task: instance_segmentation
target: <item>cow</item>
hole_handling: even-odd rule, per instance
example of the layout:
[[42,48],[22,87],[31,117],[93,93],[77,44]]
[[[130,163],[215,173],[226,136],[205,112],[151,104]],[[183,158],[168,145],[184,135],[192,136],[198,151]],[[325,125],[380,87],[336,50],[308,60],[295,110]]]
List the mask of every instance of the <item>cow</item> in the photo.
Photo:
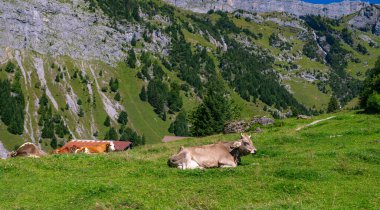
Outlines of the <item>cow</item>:
[[52,154],[66,154],[75,153],[75,151],[80,147],[78,147],[74,145],[75,146],[69,147],[63,147],[56,149],[52,151]]
[[255,154],[257,150],[254,146],[249,136],[245,134],[241,134],[241,139],[233,142],[221,142],[213,144],[208,145],[191,147],[187,148],[181,147],[177,154],[172,156],[168,161],[168,165],[171,167],[174,167],[185,170],[186,169],[206,168],[223,167],[236,167],[240,162],[240,157],[245,156],[251,154]]
[[39,158],[46,155],[47,154],[43,151],[36,145],[32,143],[28,142],[27,142],[22,145],[15,151],[10,152],[8,155],[8,157],[30,157]]
[[81,147],[75,150],[75,153],[84,153],[88,154],[93,153],[103,153],[114,150],[111,145],[110,143],[106,143],[97,145],[91,146],[89,146]]

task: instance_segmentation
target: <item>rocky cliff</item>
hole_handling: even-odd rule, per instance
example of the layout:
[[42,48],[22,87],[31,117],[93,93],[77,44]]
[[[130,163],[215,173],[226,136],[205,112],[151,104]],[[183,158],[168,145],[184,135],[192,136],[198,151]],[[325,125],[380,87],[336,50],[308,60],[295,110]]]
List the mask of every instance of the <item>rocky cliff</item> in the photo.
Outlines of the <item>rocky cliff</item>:
[[[134,34],[138,40],[141,38],[145,27],[137,24],[127,24],[112,26],[108,18],[100,12],[94,13],[88,11],[88,8],[84,1],[79,0],[75,0],[69,3],[63,3],[59,1],[36,0],[26,1],[15,0],[17,1],[0,1],[0,57],[4,57],[6,48],[25,50],[32,50],[42,54],[47,54],[55,56],[60,56],[65,55],[75,59],[94,60],[100,60],[109,63],[113,63],[121,60],[126,57],[124,43],[130,43]],[[160,45],[147,43],[146,49],[152,51],[157,51],[157,47],[161,46],[165,47],[169,41],[159,32],[154,32],[154,37]]]
[[368,7],[364,8],[354,17],[348,22],[353,28],[356,28],[363,31],[370,31],[376,35],[380,35],[380,6],[376,5],[375,5]]
[[205,13],[211,10],[235,11],[240,9],[258,13],[278,11],[279,12],[286,12],[300,16],[310,14],[326,16],[332,18],[339,18],[346,15],[354,13],[369,5],[370,3],[354,1],[345,1],[337,3],[325,4],[327,5],[319,4],[315,4],[304,2],[300,0],[164,0],[173,5],[189,10],[202,13]]

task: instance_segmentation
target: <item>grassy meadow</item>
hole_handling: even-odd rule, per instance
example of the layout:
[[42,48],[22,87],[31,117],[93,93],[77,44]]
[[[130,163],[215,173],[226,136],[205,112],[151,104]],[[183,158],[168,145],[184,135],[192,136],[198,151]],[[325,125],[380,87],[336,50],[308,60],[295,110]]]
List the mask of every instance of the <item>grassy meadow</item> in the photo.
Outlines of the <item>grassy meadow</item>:
[[188,146],[208,144],[222,140],[238,140],[239,134],[225,135],[218,135],[202,138],[196,138],[170,143],[161,143],[139,147],[129,151],[102,155],[53,155],[38,159],[23,158],[0,160],[0,209],[175,209],[380,209],[380,142],[380,116],[359,114],[354,112],[335,113],[335,118],[296,131],[296,129],[316,120],[326,118],[331,115],[322,115],[310,120],[289,119],[277,122],[274,126],[265,128],[263,133],[251,135],[258,152],[255,156],[242,157],[242,165],[234,168],[183,171],[167,167],[166,160],[177,151],[180,145]]

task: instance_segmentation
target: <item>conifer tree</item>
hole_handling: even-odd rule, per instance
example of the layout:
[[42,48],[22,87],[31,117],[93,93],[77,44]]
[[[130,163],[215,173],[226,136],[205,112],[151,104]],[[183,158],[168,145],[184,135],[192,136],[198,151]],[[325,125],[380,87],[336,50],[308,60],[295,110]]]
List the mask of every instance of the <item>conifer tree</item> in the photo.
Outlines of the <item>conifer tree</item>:
[[121,99],[120,93],[118,92],[117,92],[114,98],[115,101],[120,101]]
[[118,121],[119,123],[123,125],[126,125],[128,122],[128,116],[127,112],[123,111],[119,114]]
[[111,125],[110,118],[108,115],[105,119],[104,124],[103,122],[104,126],[109,127]]
[[337,111],[339,109],[340,109],[338,100],[337,99],[335,96],[332,96],[330,99],[327,110],[327,113],[331,113]]
[[147,99],[147,95],[146,88],[144,87],[142,87],[141,91],[139,95],[139,96],[142,101],[146,101]]
[[225,95],[225,89],[223,85],[220,81],[216,81],[212,84],[210,84],[207,94],[202,104],[198,106],[191,116],[191,131],[193,135],[198,136],[204,136],[216,133],[223,131],[224,125],[227,122],[235,118],[239,115],[237,108],[234,103],[229,97]]
[[107,140],[118,140],[118,135],[115,129],[116,128],[111,127],[110,129],[106,134],[104,139]]
[[360,94],[360,103],[361,107],[365,109],[366,112],[373,113],[380,113],[380,57],[378,57],[377,61],[374,68],[369,70],[368,73],[368,77],[365,79],[364,84],[362,90]]
[[188,136],[190,135],[189,130],[187,118],[186,113],[185,111],[181,111],[176,118],[176,120],[170,125],[169,132],[173,133],[177,136]]
[[56,149],[58,145],[57,139],[55,135],[54,134],[52,140],[51,138],[50,146],[54,149]]
[[129,56],[128,57],[127,63],[130,68],[135,68],[136,66],[136,64],[137,60],[136,55],[133,49],[130,49],[128,53]]

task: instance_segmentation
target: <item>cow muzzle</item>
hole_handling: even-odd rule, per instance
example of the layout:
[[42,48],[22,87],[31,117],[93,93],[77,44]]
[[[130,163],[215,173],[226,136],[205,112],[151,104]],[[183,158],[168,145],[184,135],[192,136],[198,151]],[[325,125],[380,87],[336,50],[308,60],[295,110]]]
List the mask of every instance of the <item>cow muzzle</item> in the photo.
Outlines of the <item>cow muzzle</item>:
[[257,150],[255,149],[254,148],[251,152],[252,155],[256,154]]

